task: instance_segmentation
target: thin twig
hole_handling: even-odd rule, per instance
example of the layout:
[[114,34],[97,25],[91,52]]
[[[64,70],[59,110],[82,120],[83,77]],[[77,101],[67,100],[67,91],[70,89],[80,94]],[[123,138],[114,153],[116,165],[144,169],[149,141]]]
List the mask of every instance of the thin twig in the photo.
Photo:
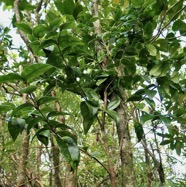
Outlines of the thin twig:
[[80,148],[80,151],[87,155],[88,156],[93,159],[98,163],[106,170],[109,175],[110,175],[110,173],[106,166],[102,163],[95,157],[91,155],[86,151]]
[[151,40],[150,43],[153,43],[161,34],[163,30],[167,28],[176,16],[186,8],[186,5],[182,7],[179,11],[174,14],[167,24],[163,27],[162,26],[166,16],[167,16],[167,14],[171,8],[172,8],[180,2],[180,1],[176,2],[165,14],[166,15],[164,15],[159,27],[158,32]]

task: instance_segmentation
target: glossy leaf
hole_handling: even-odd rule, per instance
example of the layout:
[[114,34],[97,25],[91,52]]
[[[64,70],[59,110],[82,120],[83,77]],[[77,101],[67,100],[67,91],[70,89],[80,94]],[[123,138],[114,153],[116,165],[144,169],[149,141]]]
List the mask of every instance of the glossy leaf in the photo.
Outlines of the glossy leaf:
[[8,130],[13,140],[15,141],[20,133],[22,132],[25,127],[25,120],[23,119],[13,119],[9,121],[8,126]]
[[81,112],[82,118],[83,116],[83,121],[84,133],[87,134],[90,128],[93,123],[96,116],[97,110],[98,112],[98,107],[96,107],[92,106],[85,101],[83,101],[80,106]]
[[52,68],[52,66],[48,64],[33,64],[25,68],[23,72],[22,73],[22,77],[28,82],[30,82],[37,78],[41,75],[47,71]]
[[116,99],[110,102],[109,103],[107,107],[108,110],[112,110],[116,109],[119,105],[120,103],[120,99]]

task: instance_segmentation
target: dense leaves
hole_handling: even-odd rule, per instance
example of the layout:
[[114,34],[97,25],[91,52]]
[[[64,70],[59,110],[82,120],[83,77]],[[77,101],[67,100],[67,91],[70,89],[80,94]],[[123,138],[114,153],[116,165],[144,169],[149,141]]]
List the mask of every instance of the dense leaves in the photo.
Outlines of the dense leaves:
[[[109,186],[110,184],[104,183],[106,172],[111,176],[123,175],[117,158],[113,158],[111,164],[109,159],[111,151],[116,155],[122,155],[122,140],[118,139],[121,122],[129,126],[123,133],[130,132],[132,139],[132,143],[141,142],[146,145],[145,149],[139,151],[143,156],[145,151],[146,162],[148,153],[152,162],[149,167],[154,168],[154,172],[159,171],[156,160],[163,160],[155,157],[161,155],[161,145],[166,150],[171,150],[180,156],[185,154],[185,135],[186,89],[185,72],[186,53],[184,40],[186,35],[185,10],[186,6],[183,0],[178,1],[174,0],[169,1],[153,0],[119,0],[99,1],[98,12],[93,11],[93,7],[96,3],[92,1],[58,0],[52,1],[35,1],[30,3],[26,0],[21,0],[17,10],[12,20],[12,24],[19,32],[26,46],[18,46],[17,53],[12,43],[14,39],[9,33],[9,28],[0,29],[0,66],[1,70],[0,77],[0,111],[1,117],[7,124],[7,128],[13,140],[17,142],[24,129],[32,137],[32,141],[38,140],[47,148],[56,144],[66,161],[70,164],[72,171],[76,171],[79,164],[82,171],[94,175],[97,181],[97,176],[102,176],[99,184],[92,183],[88,186]],[[82,152],[98,162],[103,168],[97,174],[97,167],[82,169],[84,160],[80,162],[80,147],[83,147]],[[140,177],[138,186],[143,185],[145,178],[138,169],[145,167],[141,163],[136,169]],[[15,4],[10,0],[2,0],[4,9],[12,9]],[[134,156],[138,165],[140,159],[144,160],[140,154]],[[107,171],[112,165],[116,173],[112,174]],[[158,180],[155,173],[150,180],[154,182]],[[84,178],[81,186],[87,186]],[[118,112],[118,108],[122,108],[123,113]],[[125,116],[125,121],[121,121],[121,116]],[[86,151],[90,149],[91,155]]]

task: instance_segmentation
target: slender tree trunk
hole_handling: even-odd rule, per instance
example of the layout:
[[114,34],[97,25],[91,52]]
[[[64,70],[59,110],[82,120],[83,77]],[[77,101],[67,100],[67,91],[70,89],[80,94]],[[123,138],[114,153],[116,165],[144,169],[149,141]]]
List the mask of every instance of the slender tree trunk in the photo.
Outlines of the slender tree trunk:
[[[145,157],[146,171],[146,186],[148,187],[152,187],[152,179],[153,181],[152,177],[151,166],[149,155],[146,149],[144,147]],[[144,135],[143,140],[146,147],[147,147],[146,139]]]
[[66,166],[65,179],[64,183],[64,187],[77,187],[77,180],[76,175],[77,177],[77,171],[75,171],[73,172],[70,165],[67,163]]
[[122,100],[117,110],[120,120],[119,125],[118,123],[117,129],[120,147],[121,148],[120,153],[121,162],[122,170],[122,187],[133,187],[135,186],[134,177],[133,158],[133,153],[131,144],[131,140],[129,128],[129,121],[128,108],[125,102],[125,94],[124,90],[121,89],[120,91],[122,96],[123,96]]
[[26,131],[27,130],[23,130],[22,135],[23,135],[22,140],[22,144],[20,154],[20,156],[18,170],[17,183],[17,187],[26,187],[27,185],[26,178],[27,180],[26,172],[27,162],[28,156],[29,140],[29,136]]
[[60,177],[60,170],[59,166],[60,162],[60,152],[58,147],[54,144],[53,138],[51,135],[52,154],[53,161],[54,173],[54,181],[55,187],[62,187],[62,185]]

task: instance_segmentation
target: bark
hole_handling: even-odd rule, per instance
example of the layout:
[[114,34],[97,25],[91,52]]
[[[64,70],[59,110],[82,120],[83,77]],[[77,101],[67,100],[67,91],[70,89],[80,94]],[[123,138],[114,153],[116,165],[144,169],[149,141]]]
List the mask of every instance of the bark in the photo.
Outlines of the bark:
[[17,185],[17,187],[26,187],[27,185],[26,179],[27,179],[26,171],[27,163],[28,154],[29,142],[29,136],[26,131],[27,130],[23,130],[22,135],[23,133],[22,144],[20,154],[19,164],[18,168]]
[[120,91],[123,98],[117,110],[118,116],[119,114],[120,121],[117,127],[118,136],[119,140],[120,154],[122,170],[122,187],[133,187],[135,186],[134,177],[133,158],[133,153],[131,144],[131,140],[129,128],[129,121],[128,108],[125,102],[126,98],[125,99],[125,94],[124,90],[121,89]]
[[[153,179],[152,178],[151,165],[149,156],[147,151],[144,147],[145,156],[146,170],[146,183],[147,187],[152,187],[152,183]],[[147,145],[146,140],[144,135],[143,139],[144,143],[146,146],[147,148]]]
[[60,159],[60,152],[58,147],[54,144],[53,137],[51,137],[52,153],[53,162],[54,172],[54,183],[56,187],[62,187],[62,185],[60,177],[60,170],[59,165],[60,161],[59,157]]
[[77,187],[77,177],[76,179],[77,174],[75,170],[73,173],[71,167],[67,162],[66,169],[65,177],[64,186],[67,187]]

